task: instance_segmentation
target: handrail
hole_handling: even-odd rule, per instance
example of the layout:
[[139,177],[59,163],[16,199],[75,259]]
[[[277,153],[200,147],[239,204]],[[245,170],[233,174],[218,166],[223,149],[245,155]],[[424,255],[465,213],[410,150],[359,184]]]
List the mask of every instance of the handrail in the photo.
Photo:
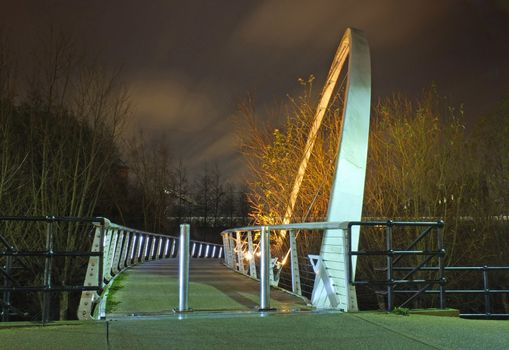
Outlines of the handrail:
[[[270,303],[270,285],[277,285],[277,279],[274,275],[275,260],[271,258],[270,251],[270,234],[274,231],[288,231],[291,246],[292,288],[292,293],[302,296],[297,253],[296,238],[296,230],[340,230],[347,231],[351,222],[343,221],[345,222],[308,222],[300,223],[250,226],[228,229],[221,232],[225,249],[225,264],[230,268],[256,279],[258,275],[254,257],[255,251],[252,234],[254,232],[260,232],[260,242],[258,245],[259,251],[255,254],[260,257],[260,266],[259,270],[260,276],[260,311],[272,310]],[[244,259],[249,260],[249,267],[246,269],[244,265]],[[248,234],[242,242],[242,234]],[[232,234],[236,235],[235,239]]]
[[290,230],[294,229],[311,230],[343,229],[347,229],[349,222],[317,222],[285,224],[281,224],[271,225],[272,224],[262,225],[250,226],[228,229],[221,232],[221,234],[226,233],[244,232],[253,231],[261,231],[263,227],[268,227],[272,230]]
[[340,229],[345,230],[352,226],[361,224],[365,226],[370,226],[385,225],[389,222],[394,226],[428,226],[437,224],[437,221],[386,221],[354,221],[332,222],[310,222],[287,224],[282,224],[270,225],[272,224],[250,226],[233,228],[222,231],[222,233],[229,233],[253,231],[261,231],[261,227],[268,227],[272,230],[289,230],[293,229],[312,230],[319,230]]
[[[344,267],[347,275],[353,276],[351,259],[349,259],[351,248],[350,232],[353,226],[366,226],[395,227],[399,226],[414,227],[426,227],[430,226],[443,227],[443,221],[404,221],[376,220],[372,221],[311,222],[280,224],[255,225],[228,229],[221,232],[225,249],[225,264],[232,269],[256,279],[260,273],[260,310],[270,309],[270,292],[266,287],[271,284],[278,285],[279,271],[286,262],[286,258],[290,255],[292,284],[292,293],[302,296],[296,237],[296,232],[303,230],[309,231],[316,230],[322,231],[329,230],[341,230],[344,238],[342,247],[337,246],[337,254],[343,254]],[[264,235],[270,236],[275,231],[289,231],[290,250],[281,263],[277,263],[270,255],[270,248],[266,244],[268,252],[264,249]],[[316,275],[319,270],[321,275],[326,275],[326,262],[321,260],[321,256],[309,256],[310,260],[316,259],[316,263],[311,263]],[[350,280],[347,276],[342,287],[342,293],[355,293]],[[259,252],[253,243],[253,232],[260,232],[260,240],[262,244],[258,243]],[[339,305],[333,288],[327,293],[331,299],[331,305]],[[326,278],[322,281],[325,288],[329,287],[333,282]],[[255,254],[260,258],[260,266],[257,270]],[[356,301],[348,305],[352,310],[356,308]],[[269,265],[269,273],[264,272]],[[421,254],[428,254],[424,250]],[[273,272],[275,267],[277,275]],[[361,251],[356,254],[361,255]],[[406,252],[397,252],[403,254]]]

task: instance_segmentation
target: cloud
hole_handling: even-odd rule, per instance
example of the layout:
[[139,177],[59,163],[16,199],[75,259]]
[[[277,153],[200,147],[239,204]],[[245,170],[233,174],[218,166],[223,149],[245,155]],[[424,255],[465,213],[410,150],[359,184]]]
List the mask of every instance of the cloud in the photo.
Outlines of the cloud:
[[337,41],[346,27],[355,27],[366,31],[374,44],[387,46],[398,45],[409,40],[414,36],[416,31],[426,30],[426,24],[430,18],[446,13],[451,3],[450,1],[434,2],[432,7],[428,1],[406,1],[396,0],[380,1],[358,0],[354,1],[320,0],[311,1],[297,0],[283,0],[281,1],[264,1],[239,27],[234,36],[234,41],[264,46],[274,46],[284,48],[290,48],[304,46],[329,47],[331,43]]
[[146,136],[156,139],[162,136],[169,138],[175,158],[181,158],[192,173],[200,170],[207,162],[210,166],[216,163],[233,174],[239,166],[236,144],[232,128],[231,103],[223,86],[215,81],[212,88],[208,82],[196,83],[182,76],[164,74],[157,77],[140,79],[133,81],[131,90],[132,102],[134,106],[134,117],[127,131],[131,135],[138,129],[143,129]]
[[185,133],[199,131],[212,119],[216,117],[214,105],[214,95],[208,91],[198,88],[185,79],[162,77],[158,79],[146,79],[133,81],[131,85],[131,94],[135,110],[134,111],[141,124],[149,128],[164,128]]

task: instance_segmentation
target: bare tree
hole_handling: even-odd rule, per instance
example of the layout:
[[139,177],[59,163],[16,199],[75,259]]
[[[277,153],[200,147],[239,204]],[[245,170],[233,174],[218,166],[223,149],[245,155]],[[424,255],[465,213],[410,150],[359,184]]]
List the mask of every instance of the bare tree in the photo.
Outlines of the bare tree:
[[141,193],[141,208],[143,215],[143,229],[154,232],[166,232],[169,228],[168,223],[168,215],[171,210],[171,189],[175,187],[172,170],[173,170],[172,158],[168,144],[165,137],[154,139],[151,142],[147,140],[142,131],[138,135],[133,138],[129,144],[129,163],[133,173],[135,186],[139,188]]

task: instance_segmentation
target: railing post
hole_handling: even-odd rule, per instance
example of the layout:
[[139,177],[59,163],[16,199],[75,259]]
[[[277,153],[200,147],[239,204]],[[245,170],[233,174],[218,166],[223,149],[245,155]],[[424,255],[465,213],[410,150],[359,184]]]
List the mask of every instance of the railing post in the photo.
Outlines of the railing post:
[[440,291],[440,308],[443,309],[446,307],[446,293],[445,286],[446,282],[445,273],[445,250],[443,240],[443,228],[444,224],[443,221],[439,221],[438,224],[437,231],[438,249],[440,250],[440,254],[438,259],[439,261],[439,269]]
[[177,312],[183,312],[190,311],[188,304],[188,296],[189,274],[189,257],[190,255],[189,250],[190,228],[189,224],[181,224],[180,227],[179,255],[179,304]]
[[270,310],[270,283],[269,279],[271,263],[270,258],[270,228],[267,226],[262,226],[260,231],[261,250],[260,275],[260,304],[259,311],[266,311]]
[[[6,289],[3,293],[2,317],[1,322],[5,322],[9,321],[10,315],[11,293],[10,291]],[[10,280],[11,276],[12,260],[13,257],[10,255],[5,257],[6,260],[4,268],[4,287],[8,288],[12,287],[12,281]],[[6,252],[11,253],[14,251],[9,246]]]
[[301,295],[301,290],[300,275],[298,263],[298,256],[295,230],[290,230],[289,234],[290,246],[290,260],[291,266],[292,288],[292,292]]
[[393,250],[392,235],[393,229],[391,221],[388,220],[386,230],[386,238],[387,260],[387,311],[393,311],[394,305],[394,297],[393,293],[394,289],[393,263]]
[[[84,285],[86,287],[90,287],[97,284],[98,288],[102,288],[103,284],[102,269],[104,250],[103,242],[105,226],[109,226],[109,222],[105,218],[104,221],[100,223],[95,223],[96,226],[91,251],[93,253],[100,253],[99,256],[89,256]],[[88,290],[82,292],[77,317],[81,320],[91,319],[93,307],[95,302],[99,297],[96,291]]]
[[44,284],[42,318],[42,323],[48,323],[50,315],[51,295],[50,293],[52,288],[52,265],[53,243],[53,238],[52,221],[53,220],[49,219],[47,224],[46,241],[46,253],[44,271]]
[[489,269],[488,266],[484,265],[482,270],[483,274],[483,286],[484,290],[485,308],[485,312],[486,316],[490,317],[491,315],[491,299],[489,287],[488,273]]

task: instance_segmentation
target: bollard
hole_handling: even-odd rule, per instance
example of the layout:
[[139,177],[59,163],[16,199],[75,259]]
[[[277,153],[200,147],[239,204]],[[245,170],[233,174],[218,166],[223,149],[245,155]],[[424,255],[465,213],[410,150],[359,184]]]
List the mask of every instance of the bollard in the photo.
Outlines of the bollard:
[[270,285],[269,280],[270,258],[270,238],[269,240],[270,230],[268,226],[262,226],[260,232],[261,251],[260,272],[260,304],[259,311],[266,311],[270,310]]
[[177,312],[186,312],[191,310],[188,307],[188,296],[189,274],[189,248],[190,232],[190,228],[189,224],[181,224],[180,227],[179,255],[179,304]]

